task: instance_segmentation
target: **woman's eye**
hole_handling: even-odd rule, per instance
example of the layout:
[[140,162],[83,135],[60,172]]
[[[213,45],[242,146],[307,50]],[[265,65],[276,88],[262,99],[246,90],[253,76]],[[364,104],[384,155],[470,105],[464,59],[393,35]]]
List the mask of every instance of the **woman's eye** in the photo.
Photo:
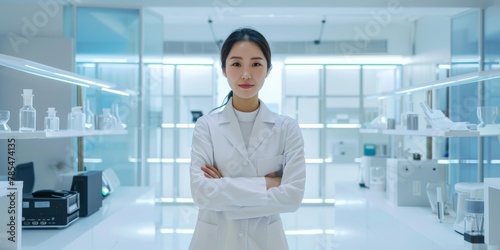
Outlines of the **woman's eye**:
[[253,64],[254,67],[258,67],[262,66],[262,64],[257,62]]
[[236,62],[232,64],[232,66],[239,67],[240,65],[240,63]]

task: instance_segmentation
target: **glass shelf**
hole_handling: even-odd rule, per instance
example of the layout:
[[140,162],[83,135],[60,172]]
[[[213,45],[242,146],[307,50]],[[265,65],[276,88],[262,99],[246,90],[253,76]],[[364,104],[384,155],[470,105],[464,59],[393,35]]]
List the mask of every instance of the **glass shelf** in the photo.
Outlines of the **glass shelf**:
[[12,138],[17,139],[39,139],[62,138],[66,138],[83,136],[87,136],[118,135],[124,135],[128,134],[127,130],[105,130],[83,131],[61,130],[60,131],[50,132],[41,131],[29,132],[19,132],[15,131],[11,132],[0,133],[0,139],[8,139]]
[[115,85],[111,83],[100,80],[87,77],[67,71],[52,67],[32,61],[2,54],[0,54],[0,65],[13,69],[27,73],[55,80],[80,86],[88,88],[96,88],[111,93],[125,96],[136,95],[136,91],[128,90],[129,89],[122,90],[116,89]]
[[454,86],[471,83],[490,80],[500,78],[500,69],[495,69],[493,70],[483,71],[479,72],[475,72],[447,78],[422,84],[415,85],[395,90],[394,91],[365,96],[365,98],[370,99],[376,99],[374,98],[382,99],[399,95],[408,94],[415,92]]

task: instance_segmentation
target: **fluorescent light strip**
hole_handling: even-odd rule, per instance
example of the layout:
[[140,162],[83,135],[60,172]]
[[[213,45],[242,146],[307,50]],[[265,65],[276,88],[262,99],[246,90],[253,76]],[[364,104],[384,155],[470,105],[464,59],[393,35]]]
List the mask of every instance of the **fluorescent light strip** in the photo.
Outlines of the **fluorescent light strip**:
[[172,123],[162,123],[161,127],[164,128],[173,128],[176,126]]
[[100,158],[84,158],[84,162],[87,163],[101,163],[104,161]]
[[436,89],[446,87],[450,87],[463,84],[472,83],[480,81],[486,81],[494,79],[500,78],[500,70],[498,69],[488,71],[476,72],[458,76],[455,76],[440,80],[428,83],[415,86],[411,86],[394,91],[377,94],[373,95],[365,96],[365,98],[373,98],[384,99],[395,95],[408,94],[414,92],[426,90]]
[[176,124],[170,123],[162,123],[161,127],[164,128],[194,128],[195,126],[195,124],[193,123],[180,123]]
[[91,85],[103,88],[108,88],[112,87],[110,85],[102,84],[98,83],[94,81],[84,79],[80,77],[76,77],[65,74],[59,73],[54,73],[54,74],[59,76],[68,78],[76,81],[80,81]]
[[325,126],[322,124],[299,124],[299,126],[300,128],[309,129],[323,128]]
[[361,128],[361,124],[326,124],[327,128]]
[[[0,65],[8,67],[16,70],[46,78],[76,85],[88,88],[91,87],[98,87],[102,90],[108,92],[125,96],[130,96],[131,93],[119,90],[111,89],[114,85],[110,83],[96,79],[94,79],[71,72],[48,66],[38,63],[24,59],[0,54]],[[92,64],[84,64],[83,67],[88,67]]]
[[111,93],[112,93],[124,96],[130,96],[130,94],[126,92],[113,89],[107,88],[101,88],[101,90]]
[[326,161],[323,159],[305,159],[305,162],[311,164],[318,164],[323,163]]
[[195,126],[195,124],[191,123],[187,124],[189,123],[181,123],[174,125],[178,128],[194,128]]
[[19,70],[23,72],[28,73],[34,75],[40,76],[46,78],[59,81],[68,83],[80,86],[89,88],[91,86],[89,85],[78,82],[68,80],[51,76],[45,74],[39,73],[34,73],[36,72],[26,70],[18,69]]
[[172,158],[149,158],[145,161],[147,161],[147,163],[174,163],[174,159]]
[[174,202],[174,198],[160,198],[159,201],[165,203],[172,203]]

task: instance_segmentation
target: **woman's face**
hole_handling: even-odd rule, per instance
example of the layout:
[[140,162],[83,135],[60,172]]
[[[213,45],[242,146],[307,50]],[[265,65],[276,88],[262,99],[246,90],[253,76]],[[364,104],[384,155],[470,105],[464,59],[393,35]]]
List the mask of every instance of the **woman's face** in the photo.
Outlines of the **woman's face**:
[[262,87],[268,72],[267,67],[267,62],[264,55],[260,49],[255,43],[248,41],[240,41],[234,44],[226,60],[226,66],[223,70],[224,75],[227,77],[229,85],[233,91],[233,96],[234,96],[244,99],[258,98],[258,92]]

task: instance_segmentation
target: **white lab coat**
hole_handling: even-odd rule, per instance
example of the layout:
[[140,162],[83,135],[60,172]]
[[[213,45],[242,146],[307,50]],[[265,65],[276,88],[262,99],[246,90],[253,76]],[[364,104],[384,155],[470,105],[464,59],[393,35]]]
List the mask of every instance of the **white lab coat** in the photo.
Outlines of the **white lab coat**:
[[[218,113],[203,116],[197,120],[193,135],[190,172],[192,197],[199,208],[198,219],[190,247],[191,250],[251,250],[262,249],[276,250],[289,249],[279,213],[296,211],[301,204],[304,192],[306,170],[305,169],[304,146],[303,138],[297,122],[291,118],[273,113],[261,102],[248,145],[246,149],[231,99],[223,110]],[[282,172],[281,186],[266,190],[265,175],[277,171]],[[210,164],[217,167],[224,177],[220,179],[210,179],[205,177],[200,167],[205,164]]]

